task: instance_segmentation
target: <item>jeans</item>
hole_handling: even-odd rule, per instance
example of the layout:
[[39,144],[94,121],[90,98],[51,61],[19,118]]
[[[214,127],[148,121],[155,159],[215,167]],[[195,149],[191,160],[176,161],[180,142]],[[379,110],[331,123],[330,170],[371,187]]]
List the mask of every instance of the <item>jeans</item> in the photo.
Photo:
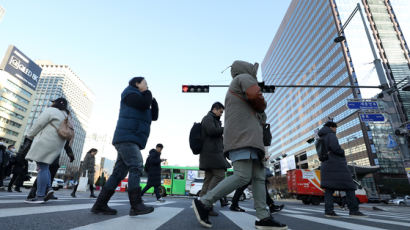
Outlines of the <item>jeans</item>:
[[[347,190],[346,193],[346,199],[348,207],[350,212],[354,212],[359,210],[357,200],[355,196],[355,191],[351,190]],[[334,207],[333,202],[334,204],[333,195],[333,194],[335,190],[327,189],[325,189],[324,199],[325,201],[325,213],[330,213],[334,211]]]
[[205,170],[205,177],[203,185],[201,190],[200,197],[204,196],[208,191],[212,189],[220,182],[225,178],[225,169],[207,169],[209,170]]
[[254,199],[254,206],[256,210],[256,218],[263,219],[269,217],[270,215],[266,205],[265,177],[265,169],[259,160],[248,159],[246,160],[238,160],[233,162],[232,164],[234,168],[234,174],[226,178],[221,182],[213,189],[207,192],[207,194],[201,197],[201,201],[206,207],[211,208],[214,202],[238,188],[243,186],[247,184],[252,180],[252,188]]
[[115,190],[121,181],[129,172],[128,181],[128,190],[131,191],[140,187],[140,177],[143,172],[143,161],[139,146],[134,143],[128,142],[114,145],[118,153],[117,158],[112,175],[109,178],[104,186],[104,189],[111,190]]
[[44,163],[40,162],[37,162],[38,171],[37,180],[37,194],[36,192],[37,197],[44,197],[46,194],[48,188],[51,188],[51,176],[49,168],[49,164]]
[[143,196],[146,191],[152,187],[154,188],[154,192],[156,196],[157,200],[161,198],[161,196],[159,192],[159,186],[155,186],[148,181],[148,182],[144,188],[141,193],[141,196]]

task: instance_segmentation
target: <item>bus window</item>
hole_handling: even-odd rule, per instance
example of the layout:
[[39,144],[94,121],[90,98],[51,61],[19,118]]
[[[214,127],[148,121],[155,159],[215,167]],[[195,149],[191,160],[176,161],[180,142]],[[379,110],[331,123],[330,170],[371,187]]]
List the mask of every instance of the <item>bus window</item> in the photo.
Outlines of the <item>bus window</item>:
[[169,169],[162,169],[161,174],[161,179],[171,179],[171,170]]
[[181,169],[174,169],[173,172],[174,178],[172,179],[176,180],[174,179],[179,180],[185,180],[185,170]]

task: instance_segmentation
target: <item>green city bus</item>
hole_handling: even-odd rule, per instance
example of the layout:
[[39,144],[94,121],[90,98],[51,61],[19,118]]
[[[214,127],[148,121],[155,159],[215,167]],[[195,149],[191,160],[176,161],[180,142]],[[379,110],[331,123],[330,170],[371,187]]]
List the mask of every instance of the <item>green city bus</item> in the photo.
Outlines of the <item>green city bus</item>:
[[[204,178],[205,172],[196,167],[170,166],[161,166],[161,181],[160,192],[161,196],[172,195],[188,195],[191,183],[197,178]],[[120,184],[117,188],[117,191],[126,191],[128,186],[128,177],[127,179],[122,180]],[[146,186],[147,180],[147,175],[145,171],[141,177],[140,185],[142,189]],[[151,188],[146,193],[153,193],[155,189]],[[232,169],[228,169],[227,175],[232,174]]]

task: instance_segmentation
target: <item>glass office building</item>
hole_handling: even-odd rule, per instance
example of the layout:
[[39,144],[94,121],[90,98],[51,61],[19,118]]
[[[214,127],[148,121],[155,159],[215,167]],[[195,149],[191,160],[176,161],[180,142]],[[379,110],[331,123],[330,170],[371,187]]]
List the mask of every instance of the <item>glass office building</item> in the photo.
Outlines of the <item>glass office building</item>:
[[80,165],[80,161],[86,136],[86,132],[88,129],[88,123],[90,118],[95,97],[93,93],[79,78],[68,65],[58,65],[48,61],[39,61],[37,62],[43,70],[38,83],[36,91],[36,95],[31,112],[28,118],[28,123],[26,131],[29,129],[44,109],[51,105],[51,100],[61,97],[67,98],[74,126],[75,132],[74,140],[72,144],[72,148],[75,155],[75,162],[70,163],[69,159],[65,154],[61,154],[60,161],[60,166],[67,169],[74,167],[74,170],[78,169]]
[[[262,73],[265,84],[282,85],[326,85],[353,86],[357,85],[378,86],[380,82],[373,63],[374,58],[359,14],[355,15],[345,31],[346,42],[335,43],[334,39],[338,36],[338,32],[356,6],[357,2],[345,0],[315,0],[309,1],[293,0],[271,44],[262,64]],[[277,88],[275,93],[264,95],[268,102],[267,114],[273,136],[272,145],[268,148],[276,173],[294,168],[312,168],[319,165],[315,149],[313,143],[307,143],[330,117],[339,124],[337,135],[340,143],[345,152],[348,163],[365,166],[380,165],[382,172],[390,175],[397,174],[403,174],[404,170],[400,154],[400,150],[396,147],[390,148],[385,147],[389,134],[394,137],[394,130],[388,122],[373,123],[360,121],[357,110],[349,110],[346,105],[349,99],[367,99],[376,100],[376,95],[382,91],[378,89],[325,88],[316,88],[300,87],[298,88]],[[373,15],[369,14],[369,8],[366,4],[377,4],[384,1],[384,7],[392,12],[390,1],[385,0],[374,1],[369,0],[360,3],[367,18],[366,24],[370,31],[374,31],[368,18],[378,19],[377,13]],[[384,46],[383,53],[393,53],[398,55],[398,49],[394,49],[389,46]],[[373,37],[371,41],[380,49],[380,44]],[[402,47],[406,47],[404,37],[400,40]],[[380,12],[382,7],[378,5],[374,11]],[[401,55],[405,57],[405,49],[401,49]],[[386,69],[389,65],[385,64],[386,73],[393,70]],[[402,60],[402,72],[406,69]],[[379,49],[379,58],[386,61],[380,53]],[[380,31],[386,28],[379,26]],[[399,20],[394,16],[395,23]],[[389,35],[389,40],[394,36]]]
[[[349,59],[349,51],[345,44],[334,43],[333,39],[337,37],[340,24],[336,23],[335,13],[328,1],[317,0],[313,1],[292,1],[279,29],[275,36],[262,64],[262,73],[265,84],[282,85],[358,85],[353,65]],[[366,134],[362,132],[362,125],[357,115],[348,110],[345,105],[347,99],[360,98],[360,91],[347,88],[278,88],[274,94],[267,94],[268,107],[267,109],[268,121],[271,125],[273,139],[269,151],[273,160],[285,155],[289,158],[296,156],[300,159],[306,160],[312,164],[317,160],[316,153],[313,145],[305,142],[314,136],[315,130],[319,128],[331,117],[336,121],[345,120],[338,128],[339,141],[346,150],[347,160],[352,160],[361,165],[370,165],[364,138]],[[301,158],[300,155],[307,155]]]

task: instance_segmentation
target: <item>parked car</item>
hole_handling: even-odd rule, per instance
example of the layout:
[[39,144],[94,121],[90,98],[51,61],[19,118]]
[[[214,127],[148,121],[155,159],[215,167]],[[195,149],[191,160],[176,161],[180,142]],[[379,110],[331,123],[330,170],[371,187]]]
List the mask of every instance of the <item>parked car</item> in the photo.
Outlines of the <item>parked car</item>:
[[410,196],[406,195],[408,196],[400,197],[399,197],[395,199],[389,200],[388,204],[389,203],[390,204],[403,206],[410,205]]
[[194,196],[199,196],[199,194],[201,191],[203,185],[204,179],[205,178],[197,178],[191,183],[190,192],[189,190],[189,195]]
[[[253,196],[252,192],[247,188],[246,188],[242,194],[239,199],[241,201],[243,201],[247,199],[251,199]],[[236,190],[235,190],[226,196],[229,198],[233,198],[234,194]]]
[[[31,177],[29,181],[24,181],[22,186],[28,189],[32,187],[37,177],[37,171],[30,171],[29,173],[30,177]],[[57,189],[63,188],[64,182],[62,179],[54,178],[53,182],[52,183],[52,188],[55,190],[59,190]]]

